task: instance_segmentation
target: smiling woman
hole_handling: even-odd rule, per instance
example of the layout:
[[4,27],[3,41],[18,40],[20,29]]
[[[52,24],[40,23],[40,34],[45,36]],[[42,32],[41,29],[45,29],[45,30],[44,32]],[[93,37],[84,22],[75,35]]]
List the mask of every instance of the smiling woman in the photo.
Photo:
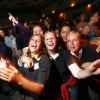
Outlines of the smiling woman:
[[[2,59],[1,58],[0,63],[3,66],[0,66],[0,78],[7,81],[12,82],[14,82],[21,86],[21,87],[25,89],[23,92],[24,93],[26,89],[26,91],[28,96],[34,99],[35,100],[45,100],[45,95],[43,95],[44,88],[49,76],[50,62],[48,57],[44,52],[42,48],[43,48],[42,38],[41,36],[36,34],[32,36],[29,42],[29,49],[27,53],[27,56],[23,56],[19,58],[19,64],[23,67],[19,67],[19,71],[14,67],[10,65],[10,66],[9,68],[6,64],[5,65],[6,61]],[[29,69],[31,68],[32,70]]]

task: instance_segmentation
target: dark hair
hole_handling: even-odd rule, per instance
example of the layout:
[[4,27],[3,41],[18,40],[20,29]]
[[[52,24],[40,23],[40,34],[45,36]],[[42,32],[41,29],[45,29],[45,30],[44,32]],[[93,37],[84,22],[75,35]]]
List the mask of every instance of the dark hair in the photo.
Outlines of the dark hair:
[[60,34],[63,27],[69,27],[70,29],[71,30],[72,30],[71,25],[67,25],[65,24],[63,25],[62,25],[60,29]]

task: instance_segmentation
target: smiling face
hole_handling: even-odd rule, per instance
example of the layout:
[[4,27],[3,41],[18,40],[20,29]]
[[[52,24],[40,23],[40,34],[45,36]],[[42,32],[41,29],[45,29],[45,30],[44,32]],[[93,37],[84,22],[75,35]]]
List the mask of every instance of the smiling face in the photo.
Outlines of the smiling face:
[[45,44],[46,47],[48,52],[51,53],[55,52],[56,50],[57,40],[56,36],[54,32],[46,32],[44,36]]
[[68,35],[67,40],[67,48],[72,52],[76,53],[80,50],[81,46],[80,38],[77,32],[75,33],[76,32],[72,32]]
[[67,37],[71,30],[69,26],[65,26],[63,27],[62,28],[60,34],[60,35],[64,42],[67,42]]
[[33,29],[33,34],[38,34],[43,35],[43,31],[40,26],[35,26]]
[[30,38],[29,47],[31,54],[37,54],[39,51],[40,53],[40,51],[42,47],[42,40],[41,36],[37,35],[33,35],[31,39]]

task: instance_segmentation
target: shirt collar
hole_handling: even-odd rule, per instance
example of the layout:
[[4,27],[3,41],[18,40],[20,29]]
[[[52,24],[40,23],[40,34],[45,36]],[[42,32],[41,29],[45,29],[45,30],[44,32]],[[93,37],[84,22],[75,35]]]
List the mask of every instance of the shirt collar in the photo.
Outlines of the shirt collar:
[[72,55],[78,58],[81,58],[82,54],[82,47],[79,52],[79,55],[76,55],[74,52],[70,52]]

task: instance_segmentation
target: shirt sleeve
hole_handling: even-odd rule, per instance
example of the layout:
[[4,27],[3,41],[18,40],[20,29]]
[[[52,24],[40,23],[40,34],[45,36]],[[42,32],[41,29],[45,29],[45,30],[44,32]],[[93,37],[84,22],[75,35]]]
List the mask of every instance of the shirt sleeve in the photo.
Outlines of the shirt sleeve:
[[42,56],[39,63],[39,69],[37,82],[44,84],[46,83],[49,77],[50,67],[50,61],[49,57],[45,54],[46,55],[42,55]]
[[5,44],[9,47],[11,48],[12,46],[12,42],[10,38],[11,37],[5,37]]
[[81,68],[79,68],[77,64],[75,63],[72,64],[68,66],[68,67],[71,72],[72,73],[74,77],[78,78],[77,74],[79,70],[81,70]]

